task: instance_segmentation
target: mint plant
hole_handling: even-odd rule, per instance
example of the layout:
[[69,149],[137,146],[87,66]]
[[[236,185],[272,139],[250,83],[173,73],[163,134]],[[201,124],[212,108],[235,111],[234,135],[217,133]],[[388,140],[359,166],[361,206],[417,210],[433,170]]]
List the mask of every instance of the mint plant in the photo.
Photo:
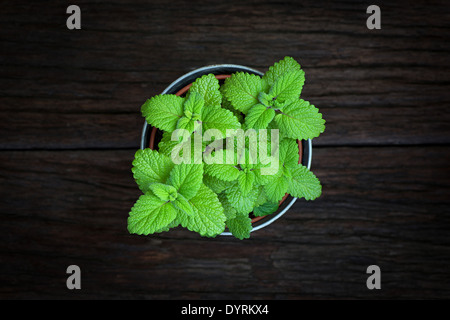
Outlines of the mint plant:
[[156,151],[148,148],[136,152],[132,167],[133,176],[142,194],[132,208],[128,218],[128,229],[130,233],[145,235],[167,231],[180,225],[203,236],[215,237],[227,228],[238,239],[249,238],[252,227],[251,216],[264,216],[274,213],[285,195],[312,200],[320,196],[322,191],[320,182],[310,170],[299,163],[298,140],[313,139],[325,130],[325,122],[317,108],[299,97],[306,77],[300,65],[291,57],[286,57],[269,68],[263,77],[243,72],[234,73],[221,84],[212,73],[196,79],[184,97],[171,94],[157,95],[146,101],[141,109],[142,114],[150,125],[162,131],[162,138]]

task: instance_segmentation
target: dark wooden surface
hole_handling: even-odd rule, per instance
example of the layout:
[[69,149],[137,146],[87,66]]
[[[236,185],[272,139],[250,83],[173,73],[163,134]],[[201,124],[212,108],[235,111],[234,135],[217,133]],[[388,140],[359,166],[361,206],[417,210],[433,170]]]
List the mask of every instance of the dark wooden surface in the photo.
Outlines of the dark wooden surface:
[[[381,299],[450,298],[450,115],[450,8],[446,1],[333,1],[216,1],[207,3],[197,1],[76,1],[82,10],[81,30],[67,30],[65,11],[70,2],[30,1],[2,1],[0,5],[0,215],[0,298],[7,299],[306,299]],[[328,125],[325,133],[313,141],[313,170],[323,183],[323,197],[313,202],[297,201],[288,213],[269,227],[252,234],[251,240],[241,241],[226,237],[207,239],[183,229],[148,237],[129,235],[126,228],[127,214],[139,194],[130,170],[134,153],[138,148],[143,121],[139,108],[146,99],[161,92],[169,83],[190,70],[214,63],[236,63],[263,70],[288,54],[301,63],[307,75],[302,97],[319,107]],[[66,289],[66,268],[74,263],[82,270],[82,290]],[[381,7],[382,30],[366,29],[366,8],[373,3]],[[381,267],[382,290],[368,290],[366,268],[373,263]]]

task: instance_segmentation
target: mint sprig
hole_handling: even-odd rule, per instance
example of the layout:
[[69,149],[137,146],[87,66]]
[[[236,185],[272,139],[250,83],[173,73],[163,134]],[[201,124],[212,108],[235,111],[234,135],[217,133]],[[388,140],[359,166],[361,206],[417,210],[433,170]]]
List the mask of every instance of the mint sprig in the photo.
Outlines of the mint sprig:
[[198,78],[192,85],[186,98],[181,97],[171,94],[165,94],[156,96],[146,101],[141,108],[142,114],[150,124],[164,131],[172,132],[177,129],[184,129],[191,133],[199,129],[203,126],[202,130],[215,129],[219,130],[225,135],[227,129],[239,129],[241,125],[238,120],[231,111],[221,108],[220,104],[222,100],[218,80],[211,74]]
[[179,221],[182,226],[203,236],[213,237],[224,231],[225,227],[226,216],[223,211],[223,208],[218,198],[217,194],[203,184],[202,184],[199,189],[198,193],[192,198],[189,201],[194,213],[193,215],[189,215],[182,211],[178,211],[177,221]]
[[128,220],[128,229],[130,233],[134,233],[142,235],[148,235],[164,228],[174,221],[177,215],[177,210],[171,202],[162,200],[155,195],[149,192],[149,193],[140,196],[140,197],[132,208]]
[[295,140],[286,138],[280,142],[280,163],[278,171],[264,187],[264,190],[269,200],[273,202],[280,201],[286,193],[288,193],[297,198],[304,198],[307,200],[313,200],[320,196],[322,191],[320,182],[314,174],[306,167],[298,163],[298,146]]
[[316,137],[325,130],[324,121],[321,114],[319,113],[317,108],[312,105],[308,102],[302,99],[288,101],[275,117],[275,121],[283,134],[288,137],[295,139],[311,139]]
[[132,168],[133,176],[141,191],[145,193],[149,190],[149,185],[153,183],[164,183],[168,178],[171,171],[175,166],[169,157],[159,153],[158,151],[149,149],[148,148],[143,150],[138,150],[135,154],[135,158],[132,164]]
[[226,99],[238,110],[246,115],[245,124],[246,128],[262,129],[268,127],[273,120],[278,124],[281,134],[294,139],[310,139],[318,136],[325,130],[325,122],[316,107],[299,98],[305,81],[305,73],[294,59],[287,57],[274,65],[269,70],[262,78],[256,75],[250,75],[246,73],[236,73],[225,81],[223,92]]

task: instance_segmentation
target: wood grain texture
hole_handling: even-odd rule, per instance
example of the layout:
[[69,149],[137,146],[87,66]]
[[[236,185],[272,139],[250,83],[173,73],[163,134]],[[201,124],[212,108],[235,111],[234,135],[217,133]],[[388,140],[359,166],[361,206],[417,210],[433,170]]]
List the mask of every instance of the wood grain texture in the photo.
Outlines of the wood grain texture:
[[[9,149],[93,148],[95,143],[102,148],[134,148],[141,128],[139,108],[146,99],[161,92],[170,82],[194,68],[217,63],[238,63],[265,71],[272,64],[287,55],[295,56],[305,68],[307,78],[303,93],[304,98],[320,108],[328,124],[327,131],[316,143],[320,145],[411,144],[448,144],[450,135],[449,117],[445,109],[450,101],[448,86],[450,82],[448,58],[450,52],[449,11],[445,4],[383,3],[383,29],[372,31],[366,28],[366,2],[323,4],[313,1],[298,5],[294,2],[270,2],[253,5],[237,2],[189,5],[176,2],[86,2],[77,4],[83,8],[83,28],[77,32],[65,29],[65,5],[26,4],[3,5],[0,35],[2,39],[0,117],[3,121],[1,147]],[[112,125],[120,123],[118,135],[110,135]],[[38,124],[45,115],[48,127]],[[40,14],[32,14],[44,6],[46,10]],[[426,11],[426,22],[421,18]],[[77,129],[69,130],[74,123]]]
[[[382,14],[382,30],[366,29],[368,1],[228,1],[224,2],[117,0],[76,1],[82,11],[82,29],[71,31],[65,27],[67,2],[27,1],[20,0],[0,3],[0,192],[0,297],[8,299],[62,298],[67,299],[305,299],[450,298],[450,197],[450,116],[447,110],[450,103],[450,8],[445,1],[378,1]],[[314,202],[297,201],[287,214],[267,228],[255,232],[247,242],[229,238],[206,239],[182,229],[149,237],[130,236],[125,228],[128,213],[139,193],[131,174],[131,162],[139,144],[143,121],[139,108],[147,98],[159,93],[178,77],[198,67],[219,63],[242,64],[262,71],[288,54],[299,61],[307,74],[302,96],[320,109],[327,122],[326,132],[313,141],[313,170],[323,183],[323,196]],[[66,268],[75,263],[82,269],[82,290],[72,292],[66,288]],[[382,290],[373,291],[366,289],[366,268],[375,263],[382,269]]]
[[[205,239],[182,228],[155,236],[143,237],[127,234],[125,222],[129,209],[138,196],[134,182],[129,173],[133,151],[13,151],[0,153],[0,183],[9,186],[1,200],[2,216],[0,251],[3,255],[3,267],[8,266],[1,276],[2,293],[11,297],[84,298],[236,298],[436,298],[449,297],[450,289],[442,284],[450,280],[447,267],[450,262],[450,219],[448,194],[450,190],[449,156],[447,147],[413,147],[355,148],[316,148],[314,171],[323,183],[324,195],[314,202],[298,201],[288,213],[268,228],[256,231],[248,242],[224,237]],[[83,289],[77,296],[65,288],[64,266],[77,263],[83,269]],[[365,267],[377,263],[383,270],[383,291],[374,293],[365,287]],[[23,166],[35,169],[23,171]]]

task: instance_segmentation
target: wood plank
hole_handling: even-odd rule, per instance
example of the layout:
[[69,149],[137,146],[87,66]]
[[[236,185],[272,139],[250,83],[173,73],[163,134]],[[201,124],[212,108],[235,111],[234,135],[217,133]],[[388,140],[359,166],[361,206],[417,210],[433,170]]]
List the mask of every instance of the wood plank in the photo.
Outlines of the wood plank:
[[[139,108],[146,99],[161,92],[171,81],[194,68],[217,63],[237,63],[265,71],[269,65],[287,55],[295,56],[305,68],[307,79],[302,96],[319,107],[328,122],[327,132],[314,142],[318,145],[448,144],[450,139],[449,116],[445,109],[450,101],[448,56],[450,52],[450,12],[444,1],[410,3],[406,1],[382,3],[382,30],[370,31],[365,27],[367,2],[343,2],[324,5],[319,2],[263,2],[256,6],[237,1],[196,6],[158,1],[146,2],[134,0],[126,3],[122,1],[79,3],[83,11],[83,29],[71,32],[64,27],[65,4],[30,3],[21,1],[2,6],[0,24],[1,53],[0,60],[0,116],[2,127],[0,149],[134,148],[138,144],[141,126]],[[45,120],[49,128],[36,122]]]
[[0,146],[4,149],[112,149],[131,148],[136,150],[140,147],[141,132],[145,121],[140,114],[119,113],[115,114],[93,113],[80,114],[24,112],[19,116],[15,113],[9,112],[4,112],[1,119],[9,124],[0,128],[0,134],[3,138]]
[[[450,149],[443,146],[397,147],[314,148],[313,170],[322,181],[324,194],[314,202],[297,201],[288,213],[267,228],[254,233],[248,242],[224,237],[205,239],[183,229],[148,237],[129,235],[126,229],[126,219],[130,208],[139,194],[131,175],[130,168],[134,150],[92,151],[0,151],[1,218],[3,222],[0,227],[1,282],[0,295],[5,298],[143,298],[155,299],[202,298],[246,299],[255,298],[450,298],[448,263],[450,255],[449,167]],[[66,267],[72,264],[80,265],[82,272],[82,290],[75,292],[65,289]],[[366,289],[366,267],[371,264],[378,264],[382,271],[382,290],[376,292]]]
[[[0,143],[0,148],[5,149],[86,149],[98,148],[105,149],[117,149],[124,148],[135,149],[139,148],[144,120],[140,114],[140,110],[135,113],[118,113],[114,114],[102,113],[84,114],[46,113],[24,112],[19,115],[12,112],[2,112],[2,119],[5,124],[0,129],[0,134],[3,138]],[[320,108],[326,122],[326,131],[319,137],[312,140],[315,146],[387,145],[450,144],[450,130],[446,105],[439,105],[434,108],[384,107],[369,110],[357,107],[347,108],[347,112],[334,108]]]

